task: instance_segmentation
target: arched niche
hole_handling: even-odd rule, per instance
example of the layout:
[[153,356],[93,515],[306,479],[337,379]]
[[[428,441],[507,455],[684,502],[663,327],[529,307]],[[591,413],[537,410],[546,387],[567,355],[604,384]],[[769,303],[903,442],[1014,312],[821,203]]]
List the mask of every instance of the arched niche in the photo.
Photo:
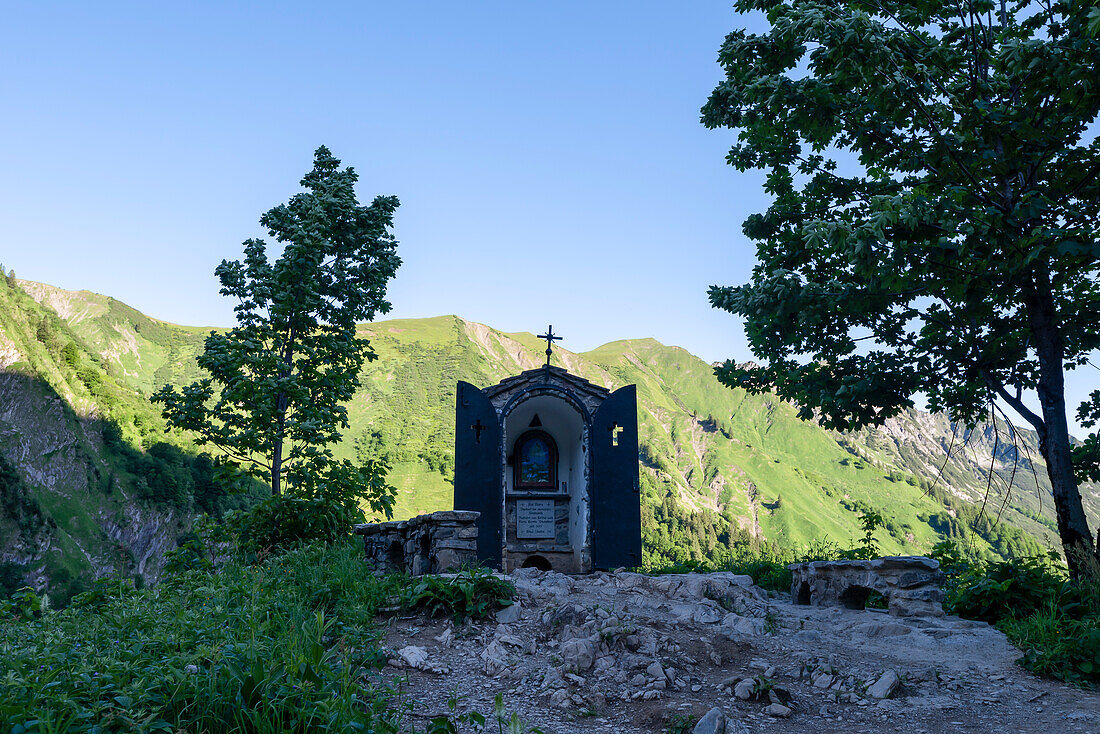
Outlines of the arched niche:
[[[506,456],[504,529],[506,559],[505,567],[521,567],[528,555],[535,554],[559,570],[584,571],[581,550],[588,544],[588,457],[586,448],[587,430],[583,406],[576,398],[561,390],[533,390],[519,396],[508,404],[502,417],[504,450]],[[552,500],[555,512],[553,536],[528,538],[521,531],[519,520],[520,506],[541,502],[548,506]],[[543,476],[523,476],[528,449],[549,461]]]

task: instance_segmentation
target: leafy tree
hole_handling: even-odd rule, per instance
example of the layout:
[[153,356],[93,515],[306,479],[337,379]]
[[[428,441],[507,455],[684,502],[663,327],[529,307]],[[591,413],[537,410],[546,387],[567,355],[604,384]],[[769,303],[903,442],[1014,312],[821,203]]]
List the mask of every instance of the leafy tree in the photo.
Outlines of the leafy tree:
[[64,363],[74,369],[79,368],[81,361],[81,357],[80,352],[75,343],[70,341],[65,344],[61,351],[61,357]]
[[367,340],[356,336],[356,324],[391,309],[385,298],[386,286],[400,264],[391,230],[393,215],[399,203],[395,196],[379,196],[368,206],[359,205],[354,189],[358,177],[352,168],[342,168],[326,147],[315,152],[314,168],[300,182],[306,190],[264,214],[259,221],[284,248],[281,256],[271,264],[263,239],[246,240],[244,261],[222,262],[216,270],[224,295],[238,298],[236,327],[225,333],[211,332],[197,363],[210,375],[179,390],[168,384],[153,396],[172,426],[197,432],[199,443],[215,445],[223,453],[218,459],[222,475],[247,473],[269,483],[274,497],[286,489],[291,496],[311,500],[336,491],[342,504],[350,497],[366,498],[375,510],[388,512],[393,499],[377,479],[385,465],[371,462],[358,466],[334,459],[330,446],[340,439],[340,429],[348,426],[345,403],[353,396],[362,364],[377,357]]
[[772,205],[744,222],[744,233],[757,243],[759,262],[748,285],[710,288],[711,305],[744,316],[751,348],[768,364],[755,370],[726,363],[715,371],[722,383],[756,392],[772,389],[801,406],[801,416],[841,430],[877,424],[911,406],[914,393],[927,394],[930,408],[971,426],[1011,407],[1037,431],[1054,492],[1059,532],[1071,566],[1078,571],[1094,548],[1075,477],[1065,403],[1064,370],[1082,366],[1100,343],[1100,236],[1100,146],[1088,132],[1100,109],[1098,11],[1076,0],[1041,3],[946,3],[921,0],[739,0],[739,12],[765,12],[771,30],[758,35],[740,29],[728,35],[718,57],[726,75],[701,111],[705,126],[739,131],[727,160],[740,171],[763,169]]

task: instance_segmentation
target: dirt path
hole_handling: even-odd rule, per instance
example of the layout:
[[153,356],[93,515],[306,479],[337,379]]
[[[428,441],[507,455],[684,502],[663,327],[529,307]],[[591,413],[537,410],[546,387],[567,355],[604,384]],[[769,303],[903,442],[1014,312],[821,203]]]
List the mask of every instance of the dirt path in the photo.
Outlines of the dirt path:
[[[1013,663],[1020,653],[999,632],[985,624],[953,618],[894,618],[883,612],[797,606],[767,595],[744,578],[724,573],[653,577],[622,573],[572,577],[526,569],[511,576],[520,595],[519,608],[501,614],[502,621],[454,627],[449,621],[418,617],[388,619],[385,642],[392,659],[382,676],[406,678],[416,722],[445,711],[448,698],[460,695],[460,708],[490,712],[496,694],[529,725],[550,732],[656,732],[719,707],[728,718],[725,733],[756,732],[985,732],[1100,733],[1100,694],[1036,678]],[[898,686],[884,698],[875,698],[890,686],[891,671],[898,673]],[[742,691],[766,689],[762,697],[738,698],[738,682]]]

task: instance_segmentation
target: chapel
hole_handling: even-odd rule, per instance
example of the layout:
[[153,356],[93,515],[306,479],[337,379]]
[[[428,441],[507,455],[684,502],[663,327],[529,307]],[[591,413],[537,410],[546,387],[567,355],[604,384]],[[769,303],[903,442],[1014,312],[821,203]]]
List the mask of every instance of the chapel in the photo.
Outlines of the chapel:
[[636,386],[626,385],[613,392],[551,364],[549,346],[546,364],[482,389],[467,382],[458,382],[456,400],[454,509],[478,511],[477,555],[481,563],[507,571],[524,566],[575,574],[641,564],[640,507]]

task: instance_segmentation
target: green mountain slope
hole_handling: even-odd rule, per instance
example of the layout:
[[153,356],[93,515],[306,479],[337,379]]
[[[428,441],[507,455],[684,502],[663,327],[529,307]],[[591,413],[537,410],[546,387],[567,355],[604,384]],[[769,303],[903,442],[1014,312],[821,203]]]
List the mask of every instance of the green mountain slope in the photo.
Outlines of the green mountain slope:
[[[994,478],[985,515],[977,517],[986,491],[990,456],[996,453],[994,475],[1010,476],[1015,456],[1004,439],[1007,426],[985,427],[966,437],[941,417],[913,411],[877,429],[842,436],[797,419],[794,408],[770,396],[753,396],[718,385],[710,366],[684,350],[646,339],[613,342],[587,353],[555,352],[556,363],[609,389],[634,382],[639,387],[644,533],[647,557],[653,562],[701,558],[731,542],[764,538],[782,545],[803,544],[824,538],[844,544],[859,535],[858,512],[875,508],[888,522],[879,535],[885,552],[924,552],[943,537],[969,537],[978,548],[1008,553],[1033,551],[1053,542],[1052,502],[1032,434],[1019,433],[1036,463],[1019,462],[1014,491],[1004,502],[1002,483]],[[380,355],[362,374],[362,387],[349,407],[351,425],[338,452],[343,456],[386,456],[394,467],[390,477],[399,490],[398,517],[450,507],[453,464],[454,391],[458,379],[485,386],[542,363],[544,345],[530,333],[508,334],[452,315],[428,319],[384,321],[360,327]],[[183,384],[197,376],[194,360],[207,329],[180,327],[146,317],[112,298],[20,281],[42,312],[52,314],[132,397],[135,405],[164,382]],[[1100,508],[1100,494],[1093,485],[1084,489],[1094,518]],[[64,399],[81,406],[82,395],[75,389]],[[136,436],[134,445],[149,449],[151,438]]]
[[[48,291],[57,296],[66,293],[22,281],[18,288],[0,279],[0,497],[0,576],[6,588],[32,582],[38,588],[48,587],[61,600],[81,589],[91,577],[114,571],[155,581],[164,552],[173,547],[196,509],[216,510],[228,501],[213,484],[210,461],[196,455],[184,437],[167,437],[162,419],[135,386],[135,372],[125,369],[131,357],[149,362],[153,349],[126,351],[119,347],[125,340],[100,331],[113,315],[111,307],[97,314],[93,307],[108,300],[88,294],[69,294],[73,311],[41,304],[29,295]],[[135,311],[118,321],[131,327],[149,321]],[[171,326],[171,339],[188,332]]]

